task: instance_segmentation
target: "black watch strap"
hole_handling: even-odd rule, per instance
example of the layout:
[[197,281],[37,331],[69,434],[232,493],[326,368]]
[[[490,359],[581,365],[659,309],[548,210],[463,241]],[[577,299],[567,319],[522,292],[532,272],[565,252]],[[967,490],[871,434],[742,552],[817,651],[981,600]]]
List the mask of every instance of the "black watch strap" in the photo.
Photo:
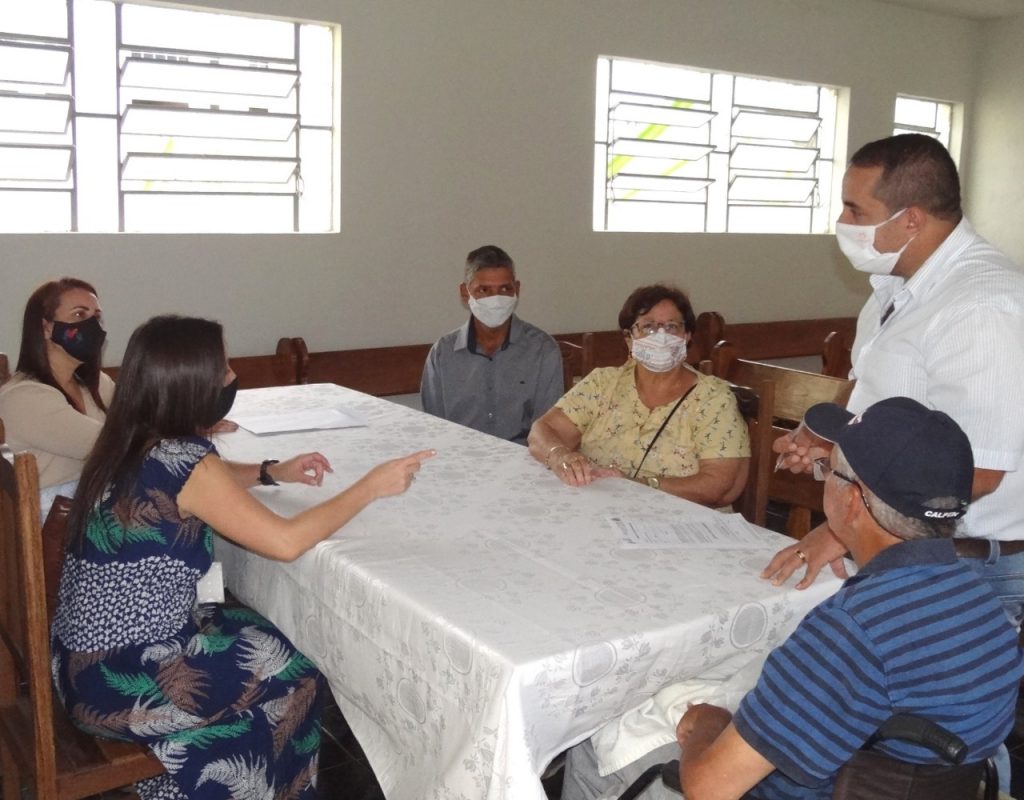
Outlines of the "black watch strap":
[[280,485],[270,475],[267,468],[271,465],[279,463],[279,460],[271,459],[263,461],[260,466],[259,473],[259,483],[265,486],[273,486]]

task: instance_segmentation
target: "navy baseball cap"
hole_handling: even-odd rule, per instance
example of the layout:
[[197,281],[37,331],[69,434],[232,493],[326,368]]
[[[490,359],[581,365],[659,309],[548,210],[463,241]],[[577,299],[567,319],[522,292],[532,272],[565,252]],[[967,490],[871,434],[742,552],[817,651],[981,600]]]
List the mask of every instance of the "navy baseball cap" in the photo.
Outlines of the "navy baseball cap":
[[[957,423],[945,413],[929,409],[911,398],[895,397],[877,402],[858,416],[833,403],[817,404],[806,411],[804,422],[813,433],[838,445],[862,483],[884,502],[905,516],[930,521],[955,519],[964,516],[971,497],[974,463],[969,440]],[[936,498],[951,498],[949,507],[937,508],[925,504]]]

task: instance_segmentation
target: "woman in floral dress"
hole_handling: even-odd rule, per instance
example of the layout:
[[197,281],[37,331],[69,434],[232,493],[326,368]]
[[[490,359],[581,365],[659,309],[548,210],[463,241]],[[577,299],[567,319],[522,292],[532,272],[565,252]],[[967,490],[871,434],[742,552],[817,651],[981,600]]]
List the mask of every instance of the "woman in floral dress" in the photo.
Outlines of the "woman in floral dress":
[[271,559],[291,560],[334,532],[376,498],[405,492],[430,450],[381,464],[343,492],[288,520],[275,515],[245,490],[262,480],[320,484],[329,464],[319,453],[302,454],[286,461],[252,465],[225,463],[204,433],[229,410],[238,383],[226,361],[221,325],[207,320],[157,316],[133,333],[103,430],[85,466],[69,520],[69,541],[52,635],[54,678],[58,693],[76,724],[95,735],[146,742],[165,766],[166,774],[137,785],[143,800],[170,798],[195,800],[315,798],[322,676],[271,623],[249,609],[197,604],[197,582],[212,565],[213,531]]

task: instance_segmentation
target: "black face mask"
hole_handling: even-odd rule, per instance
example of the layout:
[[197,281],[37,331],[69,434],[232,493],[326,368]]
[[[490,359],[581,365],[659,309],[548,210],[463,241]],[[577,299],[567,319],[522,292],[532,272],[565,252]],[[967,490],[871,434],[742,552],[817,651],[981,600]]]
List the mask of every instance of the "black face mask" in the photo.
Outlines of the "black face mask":
[[69,323],[58,321],[53,321],[53,327],[50,339],[62,348],[73,358],[83,363],[92,361],[98,357],[106,338],[106,332],[103,328],[98,318],[94,316],[80,322]]
[[214,411],[215,416],[210,424],[213,425],[225,418],[231,410],[238,390],[239,381],[237,375],[232,382],[222,387]]

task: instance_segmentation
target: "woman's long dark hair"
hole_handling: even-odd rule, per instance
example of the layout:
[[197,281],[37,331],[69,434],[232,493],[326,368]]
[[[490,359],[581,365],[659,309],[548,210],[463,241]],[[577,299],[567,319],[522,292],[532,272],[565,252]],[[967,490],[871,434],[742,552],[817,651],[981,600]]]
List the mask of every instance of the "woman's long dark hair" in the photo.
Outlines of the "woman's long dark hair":
[[195,435],[208,429],[216,421],[218,401],[225,377],[226,359],[221,324],[210,320],[173,316],[160,316],[151,319],[135,330],[127,346],[114,395],[99,437],[84,466],[68,519],[68,545],[80,545],[90,512],[109,486],[116,498],[131,492],[144,457],[160,439]]
[[[47,354],[47,340],[43,331],[43,321],[52,321],[64,293],[73,289],[82,289],[96,296],[96,291],[92,285],[80,279],[65,277],[42,284],[34,291],[27,302],[24,313],[22,335],[17,370],[61,392],[71,406],[84,414],[85,408],[79,408],[54,378]],[[100,363],[100,353],[92,361],[83,363],[75,370],[75,377],[88,392],[98,407],[105,412],[106,406],[99,393]]]

